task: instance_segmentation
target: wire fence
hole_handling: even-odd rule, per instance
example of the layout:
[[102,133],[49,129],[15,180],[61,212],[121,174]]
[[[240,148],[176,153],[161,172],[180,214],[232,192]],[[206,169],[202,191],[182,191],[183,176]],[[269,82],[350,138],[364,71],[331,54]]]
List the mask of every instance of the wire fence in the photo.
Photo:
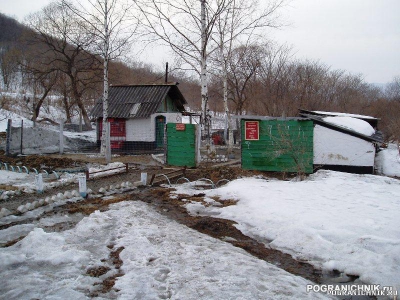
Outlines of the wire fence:
[[[99,153],[101,147],[100,130],[95,125],[93,130],[85,131],[80,131],[79,125],[73,124],[63,124],[59,126],[37,124],[33,127],[24,126],[23,122],[19,121],[18,122],[9,120],[6,132],[0,135],[0,147],[5,150],[6,155],[21,155],[62,153]],[[163,153],[165,147],[164,134],[164,130],[160,131],[153,141],[144,138],[144,141],[131,141],[127,140],[126,135],[114,134],[120,130],[116,124],[111,123],[111,135],[109,139],[111,154],[142,154]]]

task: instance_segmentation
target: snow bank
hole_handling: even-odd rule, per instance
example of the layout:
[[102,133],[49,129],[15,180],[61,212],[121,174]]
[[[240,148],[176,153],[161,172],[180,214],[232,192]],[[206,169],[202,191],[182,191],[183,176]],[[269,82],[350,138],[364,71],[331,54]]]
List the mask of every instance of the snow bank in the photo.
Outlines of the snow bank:
[[[73,229],[58,233],[47,233],[39,228],[34,229],[26,238],[9,248],[0,248],[0,275],[3,279],[0,289],[0,294],[6,299],[87,299],[91,292],[101,289],[99,285],[105,278],[114,274],[113,265],[106,262],[111,251],[124,247],[120,255],[123,262],[122,269],[124,275],[116,279],[115,290],[100,296],[109,299],[282,299],[324,299],[323,295],[306,292],[306,285],[311,283],[300,277],[295,276],[250,255],[243,250],[221,241],[192,230],[159,214],[146,204],[141,202],[125,202],[112,205],[109,211],[101,213],[97,211],[84,219]],[[108,266],[112,269],[106,274],[98,278],[87,276],[86,271],[89,267]]]
[[20,127],[22,119],[23,121],[24,127],[31,127],[33,126],[33,122],[17,114],[10,111],[4,109],[0,109],[0,132],[6,132],[7,129],[8,119],[12,119],[12,126],[15,126]]
[[339,116],[341,117],[324,117],[323,120],[328,123],[345,128],[346,129],[351,130],[364,135],[369,136],[373,135],[375,132],[374,128],[367,122],[366,121],[351,117],[343,116]]
[[[223,199],[235,199],[240,201],[235,205],[221,208],[217,207],[205,207],[201,213],[236,221],[238,229],[243,233],[268,242],[270,246],[288,253],[297,258],[308,261],[316,266],[331,270],[336,269],[348,274],[359,275],[363,282],[394,286],[400,291],[400,220],[399,216],[400,206],[400,181],[385,177],[369,175],[358,175],[328,171],[319,171],[304,182],[283,181],[269,181],[253,178],[235,180],[222,188],[206,191],[208,197],[217,196]],[[195,191],[179,188],[176,193],[192,193]]]
[[376,169],[379,174],[390,176],[395,176],[400,177],[400,150],[398,145],[394,144],[389,144],[387,149],[384,149],[378,152],[377,156],[375,160],[376,165]]
[[24,173],[11,172],[13,171],[0,170],[0,184],[14,185],[19,184],[26,183],[26,182],[31,176],[31,178],[33,177],[28,174]]

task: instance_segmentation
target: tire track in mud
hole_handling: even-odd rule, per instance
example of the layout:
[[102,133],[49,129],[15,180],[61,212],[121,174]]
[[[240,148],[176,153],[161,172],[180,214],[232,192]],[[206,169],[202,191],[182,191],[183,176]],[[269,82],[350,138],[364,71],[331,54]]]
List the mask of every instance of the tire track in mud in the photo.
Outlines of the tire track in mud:
[[[309,263],[296,260],[288,254],[282,252],[278,250],[269,248],[252,238],[245,235],[233,225],[237,224],[230,220],[222,219],[211,217],[191,216],[183,206],[186,202],[180,200],[184,197],[172,198],[168,197],[173,189],[157,188],[143,190],[137,194],[139,200],[150,204],[156,208],[160,213],[169,217],[180,223],[200,232],[230,243],[235,246],[243,249],[252,255],[267,262],[271,263],[283,269],[292,274],[300,276],[316,283],[321,283],[323,276],[322,271],[317,269]],[[201,201],[203,194],[193,195],[196,201]],[[227,205],[234,205],[235,201],[230,201]],[[185,199],[191,199],[189,196],[185,195]]]

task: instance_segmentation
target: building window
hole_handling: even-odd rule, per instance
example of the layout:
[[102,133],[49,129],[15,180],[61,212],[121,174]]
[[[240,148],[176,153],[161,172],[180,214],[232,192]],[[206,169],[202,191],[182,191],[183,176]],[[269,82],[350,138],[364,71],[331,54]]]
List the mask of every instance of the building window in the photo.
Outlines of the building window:
[[131,116],[135,116],[139,110],[141,103],[135,103],[132,108],[130,112],[130,114]]

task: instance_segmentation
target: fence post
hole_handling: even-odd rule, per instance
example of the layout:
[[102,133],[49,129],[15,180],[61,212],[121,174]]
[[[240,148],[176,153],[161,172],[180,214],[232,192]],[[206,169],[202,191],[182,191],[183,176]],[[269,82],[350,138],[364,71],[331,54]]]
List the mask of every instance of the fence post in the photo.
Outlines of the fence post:
[[79,185],[79,192],[82,197],[85,198],[87,197],[87,191],[86,180],[86,176],[80,176],[78,177]]
[[10,119],[8,119],[7,127],[6,144],[6,156],[9,156],[10,154],[10,150],[11,134],[11,128],[12,120]]
[[60,147],[59,151],[60,155],[62,155],[64,150],[63,135],[63,133],[64,121],[61,121],[60,124],[60,142],[59,149]]
[[42,192],[43,194],[43,188],[44,190],[43,183],[43,179],[42,174],[39,174],[35,175],[35,180],[37,193],[41,194]]
[[144,184],[142,185],[147,185],[147,173],[141,173],[141,182]]
[[201,144],[201,130],[200,126],[196,125],[195,126],[195,144],[196,150],[195,148],[196,154],[195,153],[196,159],[196,166],[198,166],[201,162],[201,154],[200,150]]
[[23,120],[21,120],[21,134],[20,149],[20,153],[22,156],[23,152]]

